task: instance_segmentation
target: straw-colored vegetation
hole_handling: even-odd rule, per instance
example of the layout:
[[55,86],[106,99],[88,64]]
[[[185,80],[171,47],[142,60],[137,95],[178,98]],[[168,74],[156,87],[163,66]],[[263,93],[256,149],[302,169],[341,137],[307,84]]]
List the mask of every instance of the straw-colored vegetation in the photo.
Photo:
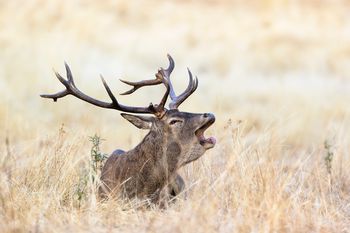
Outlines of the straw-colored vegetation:
[[[347,1],[264,0],[260,1],[75,1],[13,0],[0,3],[0,232],[350,232],[350,68],[350,25]],[[143,203],[136,200],[125,202],[118,200],[101,203],[95,200],[96,173],[92,167],[91,153],[109,153],[117,148],[130,149],[138,143],[144,134],[122,119],[116,111],[102,110],[68,96],[56,103],[39,97],[40,93],[54,92],[63,88],[54,77],[52,67],[64,74],[63,61],[68,62],[80,88],[94,97],[109,100],[98,77],[102,73],[116,94],[128,88],[117,81],[117,77],[132,80],[151,78],[159,66],[167,66],[167,52],[175,58],[176,66],[173,77],[177,89],[183,89],[187,82],[186,65],[199,77],[199,88],[180,109],[188,111],[216,113],[217,121],[207,134],[217,136],[218,144],[200,159],[181,170],[187,184],[188,198],[180,200],[165,210],[154,208],[136,208]],[[143,89],[131,96],[119,98],[121,102],[131,105],[142,105],[158,101],[164,90],[158,87]],[[105,139],[93,152],[90,137],[96,134]]]

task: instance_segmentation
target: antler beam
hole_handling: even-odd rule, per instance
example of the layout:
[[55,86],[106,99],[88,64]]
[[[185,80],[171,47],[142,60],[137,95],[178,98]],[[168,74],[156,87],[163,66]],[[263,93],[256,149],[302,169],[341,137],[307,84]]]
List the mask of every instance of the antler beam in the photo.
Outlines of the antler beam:
[[166,110],[165,105],[168,97],[170,94],[171,101],[169,105],[169,109],[177,109],[181,103],[185,101],[198,87],[198,81],[197,77],[193,78],[192,72],[188,69],[189,79],[189,83],[185,91],[181,94],[177,96],[175,93],[170,77],[175,65],[174,61],[168,53],[169,67],[166,69],[161,68],[156,74],[156,78],[151,80],[144,80],[137,82],[133,82],[122,80],[121,81],[126,84],[132,86],[132,89],[128,90],[120,95],[127,95],[131,94],[143,86],[151,86],[163,83],[166,88],[166,90],[159,104],[151,104],[147,107],[133,107],[120,104],[117,100],[102,76],[101,77],[102,82],[112,102],[111,103],[98,100],[87,95],[80,91],[76,86],[69,66],[65,62],[66,73],[67,79],[64,79],[59,73],[55,72],[55,74],[59,81],[64,85],[66,89],[54,94],[44,94],[39,96],[45,98],[52,98],[55,102],[59,99],[68,95],[72,95],[84,101],[99,107],[118,110],[131,113],[146,113],[153,114],[160,118],[165,114]]
[[109,87],[103,77],[101,75],[101,79],[106,90],[109,96],[112,101],[111,103],[106,102],[95,99],[85,94],[79,90],[76,86],[69,66],[65,63],[66,72],[67,80],[62,77],[59,73],[55,72],[56,76],[61,83],[67,88],[60,92],[53,94],[43,94],[39,96],[46,98],[52,98],[56,103],[57,99],[58,99],[68,95],[72,95],[84,101],[99,107],[118,110],[131,113],[148,113],[155,114],[157,109],[151,104],[147,107],[132,107],[123,105],[119,103],[111,91]]

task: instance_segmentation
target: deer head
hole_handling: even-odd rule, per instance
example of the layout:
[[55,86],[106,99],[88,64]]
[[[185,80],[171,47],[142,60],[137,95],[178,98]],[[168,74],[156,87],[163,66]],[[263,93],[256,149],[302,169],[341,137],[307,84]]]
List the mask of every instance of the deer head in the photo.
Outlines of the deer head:
[[[166,161],[167,173],[174,173],[180,167],[199,158],[207,150],[214,147],[216,141],[213,137],[205,138],[204,133],[206,129],[214,123],[215,119],[214,115],[210,113],[205,113],[201,114],[197,113],[182,112],[177,109],[198,87],[198,79],[193,77],[191,72],[188,68],[189,80],[187,88],[182,94],[176,96],[170,77],[170,75],[174,68],[174,62],[170,55],[168,55],[169,65],[167,69],[160,68],[155,76],[155,79],[135,82],[120,80],[133,88],[120,95],[129,95],[142,87],[147,86],[163,84],[166,90],[159,104],[150,104],[146,107],[133,107],[120,104],[117,100],[102,76],[101,77],[104,86],[111,100],[110,103],[95,99],[81,92],[76,86],[69,66],[65,64],[67,76],[67,80],[56,72],[57,79],[67,88],[55,94],[41,95],[44,98],[50,98],[56,101],[58,99],[68,95],[72,95],[88,103],[104,108],[114,109],[124,112],[120,115],[140,129],[148,129],[150,132],[138,146],[132,150],[128,151],[124,157],[137,157],[142,160],[145,155],[153,159],[155,164],[163,164],[157,162],[157,160]],[[141,161],[139,165],[124,162],[122,166],[131,166],[135,167],[135,173],[140,171],[139,167],[143,166]],[[162,168],[151,167],[152,173],[163,174],[158,170],[164,170],[164,162],[163,165],[158,165]],[[123,175],[120,171],[116,171],[118,175],[112,175],[112,177],[119,176],[126,178],[134,174]],[[165,106],[168,97],[169,95],[171,100],[168,110]],[[136,115],[131,115],[126,113],[151,114],[154,116]]]

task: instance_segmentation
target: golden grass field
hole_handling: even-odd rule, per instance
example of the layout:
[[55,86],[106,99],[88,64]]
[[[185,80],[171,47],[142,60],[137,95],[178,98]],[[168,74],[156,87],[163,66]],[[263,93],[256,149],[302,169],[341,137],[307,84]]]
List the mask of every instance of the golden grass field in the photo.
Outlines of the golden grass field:
[[[222,1],[217,0],[195,1],[74,1],[14,0],[0,2],[0,232],[337,232],[350,232],[350,40],[349,1],[325,0],[304,1],[300,0]],[[173,79],[177,90],[182,90],[187,84],[187,65],[199,78],[199,88],[182,106],[182,111],[213,112],[218,119],[207,134],[216,136],[218,144],[200,159],[181,169],[188,188],[187,200],[181,199],[165,210],[157,208],[136,208],[143,203],[136,200],[128,202],[117,200],[101,203],[96,200],[96,184],[90,179],[86,182],[80,201],[77,191],[84,175],[92,173],[90,166],[90,137],[96,134],[105,139],[101,145],[102,153],[111,153],[115,148],[130,149],[140,141],[146,132],[139,130],[120,117],[119,112],[96,108],[72,97],[67,97],[56,102],[40,98],[39,94],[60,91],[63,87],[54,76],[52,68],[64,75],[64,60],[70,65],[77,84],[83,91],[97,98],[108,100],[98,74],[103,75],[116,94],[128,89],[117,79],[137,80],[151,78],[158,68],[167,66],[167,52],[172,55],[176,63]],[[160,99],[164,90],[158,87],[145,88],[130,96],[117,98],[123,103],[142,106]]]

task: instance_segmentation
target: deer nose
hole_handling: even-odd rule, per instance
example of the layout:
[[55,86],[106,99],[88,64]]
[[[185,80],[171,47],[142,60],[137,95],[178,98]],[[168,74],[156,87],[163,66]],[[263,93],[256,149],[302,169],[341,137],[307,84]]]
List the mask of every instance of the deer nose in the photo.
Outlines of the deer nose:
[[215,120],[215,116],[211,113],[204,113],[203,116],[205,118],[214,118]]

